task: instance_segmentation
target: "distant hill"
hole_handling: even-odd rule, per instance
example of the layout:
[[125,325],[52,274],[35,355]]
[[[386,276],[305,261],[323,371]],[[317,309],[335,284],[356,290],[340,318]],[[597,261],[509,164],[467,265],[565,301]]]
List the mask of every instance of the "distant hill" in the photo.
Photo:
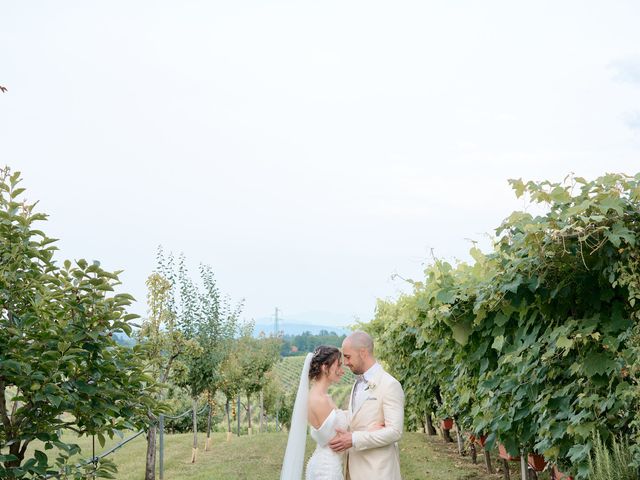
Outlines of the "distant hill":
[[113,338],[117,344],[124,346],[134,346],[137,342],[135,338],[129,337],[126,333],[122,332],[116,332],[113,334]]
[[[321,331],[334,332],[338,335],[348,335],[351,331],[350,329],[327,325],[317,325],[298,323],[279,323],[279,330],[285,334],[283,335],[299,335],[308,331],[315,335],[319,335]],[[273,322],[269,324],[264,323],[256,324],[254,330],[254,335],[257,336],[262,332],[268,335],[274,332],[274,325]]]
[[[284,333],[284,335],[299,335],[307,331],[317,335],[323,330],[330,332],[334,332],[339,335],[344,335],[348,334],[352,331],[349,326],[355,324],[357,319],[352,316],[327,312],[304,312],[282,316],[279,321],[279,331]],[[263,317],[257,318],[254,332],[257,336],[261,331],[268,335],[274,332],[274,316]]]

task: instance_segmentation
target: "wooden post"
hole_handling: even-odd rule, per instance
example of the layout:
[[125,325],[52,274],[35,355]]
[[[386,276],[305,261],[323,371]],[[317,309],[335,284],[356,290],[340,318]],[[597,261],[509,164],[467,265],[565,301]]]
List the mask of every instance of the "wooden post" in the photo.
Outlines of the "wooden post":
[[247,407],[248,427],[248,435],[251,436],[252,434],[252,427],[251,408],[251,400],[249,395],[247,394]]
[[477,464],[477,453],[476,446],[474,442],[471,442],[470,448],[471,458],[473,464]]
[[459,454],[460,456],[464,456],[465,454],[463,450],[463,439],[460,430],[459,426],[456,421],[456,432],[457,442]]
[[496,473],[492,465],[491,460],[490,453],[485,447],[484,451],[485,463],[488,473],[492,474]]
[[237,436],[239,437],[241,434],[241,401],[240,394],[238,394],[237,399],[237,411],[236,409],[237,415]]
[[505,480],[510,480],[509,463],[506,459],[502,459],[503,469],[503,475]]
[[523,451],[522,449],[520,458],[521,476],[521,480],[529,480],[528,476],[527,459],[524,449]]
[[227,433],[227,442],[229,442],[232,437],[231,425],[230,412],[230,402],[228,398],[227,398],[225,407],[227,419],[228,428]]

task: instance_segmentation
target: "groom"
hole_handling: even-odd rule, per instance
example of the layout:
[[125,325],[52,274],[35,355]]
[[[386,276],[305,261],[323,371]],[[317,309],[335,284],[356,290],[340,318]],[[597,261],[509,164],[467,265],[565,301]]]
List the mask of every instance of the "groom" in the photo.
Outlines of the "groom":
[[344,365],[350,368],[358,377],[351,393],[349,409],[350,417],[350,431],[337,430],[338,434],[329,442],[329,446],[336,452],[348,450],[346,480],[401,480],[398,448],[396,443],[403,433],[404,407],[404,394],[400,383],[383,369],[373,355],[373,340],[366,332],[356,331],[347,337],[342,344],[343,360]]

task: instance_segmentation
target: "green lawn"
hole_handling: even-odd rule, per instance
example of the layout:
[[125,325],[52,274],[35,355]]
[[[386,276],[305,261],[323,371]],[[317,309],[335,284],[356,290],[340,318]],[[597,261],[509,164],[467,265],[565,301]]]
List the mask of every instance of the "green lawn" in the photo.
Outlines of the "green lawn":
[[[286,442],[286,433],[268,433],[251,436],[235,437],[227,443],[225,434],[217,433],[213,437],[211,450],[207,452],[203,451],[205,435],[200,433],[201,445],[195,465],[190,463],[192,435],[188,434],[169,435],[165,437],[166,444],[165,457],[165,480],[199,479],[204,480],[277,480]],[[472,465],[468,457],[460,458],[453,444],[444,444],[439,437],[428,437],[420,433],[405,433],[400,444],[403,480],[445,480],[498,479],[503,477],[499,474],[491,475],[486,474],[482,465]],[[110,456],[118,466],[117,478],[124,480],[140,480],[144,478],[145,442],[144,437],[139,437]],[[313,445],[310,439],[307,443],[307,455],[311,456]],[[91,455],[88,441],[85,452]]]

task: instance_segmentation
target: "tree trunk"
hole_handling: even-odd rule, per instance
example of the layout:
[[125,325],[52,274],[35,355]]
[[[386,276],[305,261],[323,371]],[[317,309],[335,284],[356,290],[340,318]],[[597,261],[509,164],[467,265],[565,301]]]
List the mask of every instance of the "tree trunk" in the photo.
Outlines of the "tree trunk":
[[211,404],[212,403],[209,403],[209,407],[207,425],[207,434],[206,438],[205,451],[207,451],[210,449],[211,437],[211,430],[212,416],[213,408]]
[[236,411],[237,421],[237,436],[240,437],[241,435],[241,399],[240,394],[238,394],[237,399],[237,407]]
[[22,463],[24,459],[26,449],[22,448],[24,444],[20,441],[16,441],[16,443],[11,444],[9,447],[9,454],[14,455],[18,458],[15,460],[9,461],[4,464],[8,468],[15,468],[19,467]]
[[264,413],[264,400],[263,391],[261,391],[260,394],[260,433],[263,433]]
[[145,476],[145,480],[155,480],[156,446],[156,432],[157,428],[155,424],[152,423],[149,427],[147,433],[147,452],[146,459]]
[[198,447],[197,440],[197,399],[193,398],[192,410],[193,428],[193,439],[192,454],[191,463],[195,463],[197,454],[197,445]]
[[443,427],[442,432],[442,434],[445,441],[452,444],[453,440],[450,434],[450,430],[448,429],[444,429]]
[[477,452],[475,443],[471,442],[470,448],[471,458],[473,464],[477,464]]
[[437,435],[437,433],[432,421],[432,419],[431,412],[428,412],[426,416],[426,432],[427,434],[432,436]]
[[247,394],[247,406],[248,426],[248,435],[251,436],[252,434],[252,429],[251,408],[251,399],[249,394]]
[[227,434],[227,442],[231,440],[232,434],[231,426],[230,411],[230,402],[228,398],[226,400],[226,407],[225,405],[227,420],[228,427]]

